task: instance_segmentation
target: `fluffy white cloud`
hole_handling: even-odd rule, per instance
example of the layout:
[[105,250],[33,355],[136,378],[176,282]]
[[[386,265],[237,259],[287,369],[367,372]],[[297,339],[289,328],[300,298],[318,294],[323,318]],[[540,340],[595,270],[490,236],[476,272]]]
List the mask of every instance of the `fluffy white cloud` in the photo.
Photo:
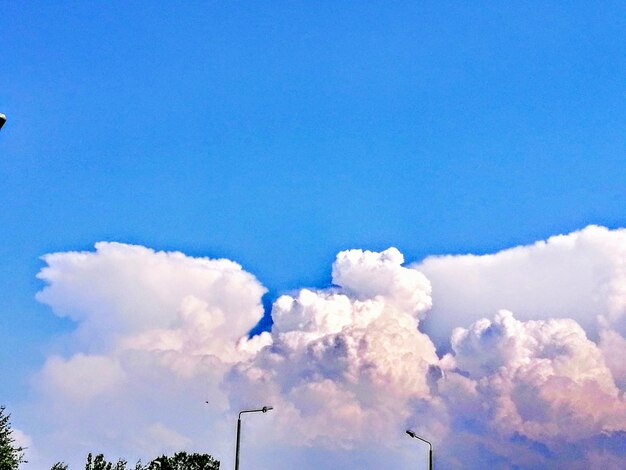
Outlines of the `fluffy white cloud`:
[[71,252],[44,256],[47,265],[38,276],[48,284],[38,295],[39,300],[51,306],[56,314],[69,317],[77,322],[77,331],[66,340],[76,353],[65,358],[54,356],[48,359],[35,381],[40,398],[39,410],[34,411],[48,435],[40,439],[41,454],[60,452],[56,457],[78,465],[82,454],[99,449],[133,458],[148,457],[154,453],[176,449],[172,443],[187,443],[192,447],[200,443],[192,435],[214,441],[214,449],[227,447],[227,434],[218,439],[209,439],[207,435],[220,429],[221,424],[208,422],[222,420],[228,401],[219,388],[220,382],[232,363],[245,359],[269,342],[268,332],[249,341],[248,332],[263,316],[261,298],[266,290],[254,277],[232,261],[189,257],[180,253],[158,252],[142,247],[113,243],[97,243],[95,252]]
[[413,266],[424,273],[433,285],[433,306],[426,329],[438,346],[446,346],[451,332],[457,326],[466,326],[488,314],[503,309],[513,311],[518,319],[573,318],[596,340],[599,330],[606,328],[614,329],[622,336],[626,336],[626,229],[610,230],[604,227],[590,226],[582,230],[565,235],[558,235],[531,245],[512,248],[493,254],[479,256],[471,255],[429,257]]
[[358,250],[348,250],[339,253],[332,269],[333,283],[340,286],[346,293],[359,300],[373,299],[380,296],[398,309],[406,313],[418,315],[422,314],[432,306],[430,282],[420,271],[403,267],[404,257],[396,248],[390,248],[380,253]]
[[[266,290],[252,275],[246,272],[236,263],[223,259],[192,258],[177,252],[158,252],[139,246],[103,242],[95,244],[96,252],[72,252],[51,254],[43,257],[47,265],[37,276],[48,285],[37,295],[38,300],[51,306],[56,315],[66,316],[77,322],[81,347],[93,351],[106,350],[118,339],[152,330],[173,328],[178,323],[201,321],[201,329],[214,328],[216,337],[226,335],[229,340],[243,336],[256,324],[263,314],[260,298]],[[200,309],[207,309],[203,314],[194,315]]]
[[364,252],[355,250],[340,253],[333,267],[333,281],[337,288],[317,291],[304,289],[293,296],[281,296],[271,309],[274,320],[272,347],[263,350],[251,360],[238,365],[228,377],[229,393],[236,407],[248,406],[260,400],[269,400],[280,405],[281,413],[285,418],[277,422],[277,431],[282,439],[298,444],[351,447],[362,441],[386,439],[402,426],[410,411],[407,405],[411,399],[429,397],[428,370],[439,362],[430,338],[417,330],[417,317],[430,306],[430,284],[419,272],[401,266],[403,259],[397,250],[391,249],[381,253]]
[[[68,354],[51,356],[35,379],[36,401],[30,406],[36,427],[29,431],[38,450],[34,465],[43,468],[54,459],[64,459],[77,466],[87,451],[103,451],[131,459],[184,449],[211,451],[229,465],[237,410],[269,404],[276,409],[264,416],[246,416],[244,451],[255,456],[255,468],[412,468],[424,450],[402,434],[410,426],[434,440],[436,459],[447,468],[539,468],[574,468],[600,464],[609,469],[626,456],[626,420],[624,398],[626,340],[624,334],[626,231],[591,227],[581,231],[491,255],[428,258],[420,264],[405,266],[402,254],[393,247],[380,253],[357,250],[341,251],[332,267],[333,288],[305,289],[277,298],[272,308],[273,328],[250,339],[247,334],[263,315],[261,297],[266,289],[233,261],[196,258],[115,243],[98,243],[94,252],[57,253],[43,257],[47,265],[38,276],[47,284],[37,297],[56,313],[76,321],[76,332],[66,339]],[[450,354],[438,357],[431,337]]]
[[[599,433],[626,430],[626,407],[598,346],[587,338],[585,333],[577,323],[570,319],[520,322],[509,311],[500,311],[492,321],[483,318],[468,329],[455,329],[452,338],[452,353],[442,361],[451,372],[445,380],[454,380],[455,372],[472,382],[464,391],[466,396],[480,399],[484,420],[493,428],[509,435],[517,433],[535,441],[548,443],[579,440]],[[454,411],[461,413],[475,413],[475,408],[465,410],[461,408]],[[446,398],[452,397],[451,403],[460,403],[453,394]]]
[[616,382],[620,389],[626,391],[626,339],[618,333],[612,330],[606,330],[601,333],[600,347],[607,365],[611,371]]
[[[571,319],[518,322],[510,311],[501,311],[491,320],[481,319],[467,329],[457,328],[452,335],[452,353],[441,360],[447,375],[438,382],[438,391],[445,403],[456,436],[450,436],[449,443],[456,446],[460,437],[470,436],[475,443],[483,448],[484,455],[475,455],[472,464],[465,463],[466,468],[481,467],[488,459],[505,461],[508,466],[564,468],[588,468],[592,461],[603,460],[609,467],[617,456],[608,452],[601,460],[596,443],[591,445],[587,442],[598,436],[623,445],[626,428],[626,402],[615,384],[611,373],[598,346],[587,338],[581,327]],[[577,453],[569,449],[573,445],[577,446]]]
[[95,399],[99,395],[108,393],[123,385],[125,378],[125,372],[116,360],[107,356],[89,356],[79,353],[65,360],[57,356],[50,357],[45,364],[39,378],[40,384],[54,394],[61,395],[76,402],[83,402]]

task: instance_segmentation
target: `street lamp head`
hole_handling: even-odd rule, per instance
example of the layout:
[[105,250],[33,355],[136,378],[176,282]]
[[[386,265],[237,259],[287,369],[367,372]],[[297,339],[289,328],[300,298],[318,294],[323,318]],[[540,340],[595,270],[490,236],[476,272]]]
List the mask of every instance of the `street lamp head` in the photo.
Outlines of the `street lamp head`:
[[4,114],[0,113],[0,129],[2,128],[6,121],[6,116]]
[[264,406],[258,410],[258,408],[245,410],[241,410],[238,415],[237,428],[235,458],[235,470],[239,470],[239,458],[240,440],[241,424],[241,420],[242,414],[247,413],[253,413],[260,412],[265,413],[274,408],[271,406]]
[[433,468],[433,450],[432,443],[418,436],[414,431],[410,430],[406,430],[406,434],[407,434],[412,438],[414,438],[424,442],[428,444],[429,448],[429,469],[432,470]]

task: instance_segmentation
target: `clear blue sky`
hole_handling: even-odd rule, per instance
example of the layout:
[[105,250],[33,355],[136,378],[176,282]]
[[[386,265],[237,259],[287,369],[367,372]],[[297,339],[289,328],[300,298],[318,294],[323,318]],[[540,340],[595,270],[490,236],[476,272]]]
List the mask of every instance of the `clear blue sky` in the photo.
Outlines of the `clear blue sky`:
[[71,327],[34,301],[41,255],[54,251],[90,249],[97,240],[113,240],[238,261],[270,289],[270,297],[298,286],[328,284],[330,263],[339,249],[398,247],[410,261],[441,253],[487,252],[597,223],[611,227],[624,226],[626,201],[626,7],[623,2],[526,2],[522,5],[484,3],[400,2],[30,2],[3,2],[0,6],[0,109],[9,119],[0,134],[0,334],[0,399],[17,400],[28,388],[28,376],[39,367],[54,338]]

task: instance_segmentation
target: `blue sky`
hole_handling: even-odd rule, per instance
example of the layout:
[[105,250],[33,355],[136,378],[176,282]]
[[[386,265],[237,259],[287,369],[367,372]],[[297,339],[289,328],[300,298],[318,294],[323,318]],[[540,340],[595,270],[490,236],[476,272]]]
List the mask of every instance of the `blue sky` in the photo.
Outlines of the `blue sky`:
[[96,241],[118,241],[201,256],[226,257],[240,263],[270,290],[270,297],[303,286],[324,286],[330,282],[329,265],[338,251],[354,247],[377,250],[396,245],[411,262],[432,254],[486,253],[578,229],[592,223],[614,228],[625,225],[626,176],[626,84],[626,8],[622,2],[527,2],[523,4],[412,2],[228,2],[31,2],[4,2],[0,7],[0,109],[9,119],[0,134],[0,341],[1,401],[16,402],[28,391],[30,375],[40,366],[59,335],[73,329],[70,321],[56,318],[33,298],[43,285],[34,277],[43,264],[38,257],[50,252],[91,249]]

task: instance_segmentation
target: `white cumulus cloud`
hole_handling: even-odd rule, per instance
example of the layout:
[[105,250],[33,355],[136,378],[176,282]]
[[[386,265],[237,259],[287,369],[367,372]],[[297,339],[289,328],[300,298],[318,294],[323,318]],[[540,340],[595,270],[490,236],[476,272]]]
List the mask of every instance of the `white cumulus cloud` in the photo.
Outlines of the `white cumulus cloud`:
[[446,468],[586,468],[593,464],[612,468],[626,457],[625,369],[626,231],[594,227],[490,255],[435,257],[407,266],[395,247],[381,252],[350,250],[339,253],[332,267],[332,287],[300,290],[277,298],[272,307],[273,328],[250,339],[247,334],[263,316],[261,298],[267,289],[236,263],[116,243],[97,243],[95,251],[56,253],[43,257],[47,265],[38,275],[46,284],[37,299],[76,323],[76,331],[64,339],[67,353],[50,356],[34,380],[35,392],[29,405],[33,426],[28,431],[37,449],[33,465],[41,468],[63,459],[78,467],[89,450],[132,459],[178,450],[209,451],[230,465],[236,415],[241,408],[274,405],[274,411],[262,416],[247,415],[244,424],[246,456],[255,456],[255,469],[283,468],[412,468],[426,450],[403,434],[408,426],[434,441],[436,460]]
[[429,278],[433,286],[433,308],[429,315],[428,331],[438,345],[447,344],[452,328],[466,326],[490,313],[503,309],[513,311],[518,319],[573,318],[595,339],[601,329],[614,329],[622,336],[626,335],[626,229],[611,230],[597,226],[590,226],[582,230],[565,235],[554,236],[527,246],[521,246],[486,255],[466,255],[429,257],[413,266]]

